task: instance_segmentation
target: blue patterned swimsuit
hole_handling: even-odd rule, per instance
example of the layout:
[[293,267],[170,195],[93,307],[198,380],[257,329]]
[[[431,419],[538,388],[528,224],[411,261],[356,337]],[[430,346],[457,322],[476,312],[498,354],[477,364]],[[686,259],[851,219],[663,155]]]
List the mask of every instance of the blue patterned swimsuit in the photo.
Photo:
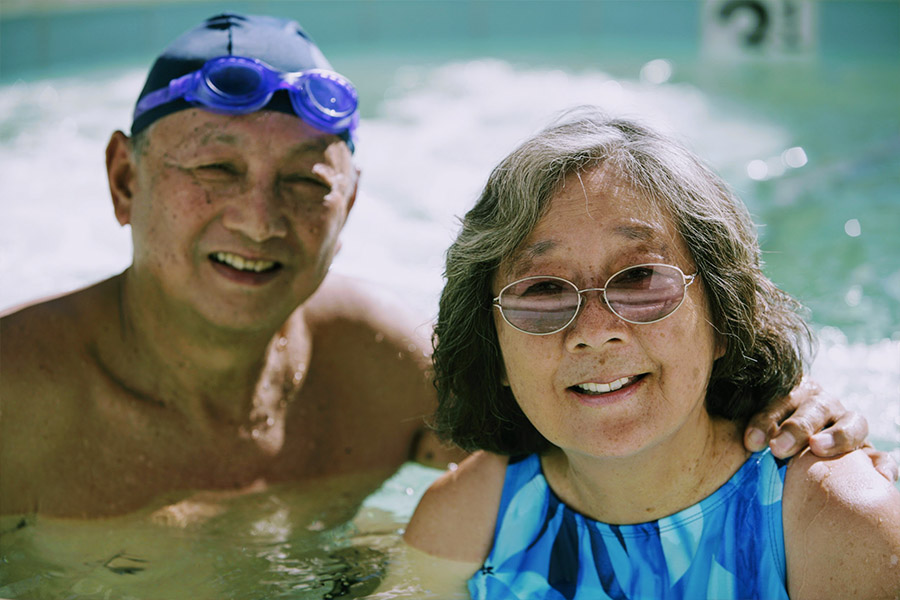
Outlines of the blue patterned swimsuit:
[[467,582],[471,597],[477,600],[574,600],[753,599],[772,600],[787,599],[781,503],[786,462],[777,460],[766,450],[752,455],[722,487],[695,505],[657,521],[631,525],[611,525],[589,519],[568,507],[553,493],[543,475],[538,455],[530,455],[508,465],[498,516],[493,547],[482,568]]

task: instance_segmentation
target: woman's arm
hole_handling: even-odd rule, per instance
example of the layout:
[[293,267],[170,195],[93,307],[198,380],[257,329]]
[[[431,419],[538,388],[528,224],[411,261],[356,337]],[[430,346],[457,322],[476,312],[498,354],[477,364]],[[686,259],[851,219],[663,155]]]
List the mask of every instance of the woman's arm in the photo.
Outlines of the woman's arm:
[[449,471],[436,480],[426,492],[417,507],[404,535],[407,544],[431,555],[454,560],[481,564],[490,552],[502,491],[508,458],[481,451],[475,453],[460,463],[457,469]]
[[783,506],[788,592],[792,600],[814,599],[818,600],[855,598],[896,600],[900,595],[900,491],[875,471],[869,458],[864,452],[857,451],[830,459],[819,458],[807,451],[790,462],[785,481]]
[[399,563],[392,567],[388,582],[402,580],[426,590],[446,595],[465,592],[468,579],[476,572],[490,552],[505,478],[507,458],[483,452],[476,452],[460,463],[457,469],[447,472],[432,484],[419,503],[404,535],[404,541],[410,547],[403,549]]

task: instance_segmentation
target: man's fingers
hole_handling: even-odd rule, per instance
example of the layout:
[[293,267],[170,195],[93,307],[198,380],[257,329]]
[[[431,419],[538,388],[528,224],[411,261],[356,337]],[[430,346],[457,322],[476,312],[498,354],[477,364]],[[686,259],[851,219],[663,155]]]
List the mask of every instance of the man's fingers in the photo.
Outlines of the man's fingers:
[[795,411],[800,402],[799,398],[809,396],[804,392],[798,394],[796,390],[788,396],[770,403],[763,412],[755,414],[750,420],[745,431],[745,446],[752,451],[759,451],[765,448],[770,438],[778,432],[779,424]]
[[[808,444],[810,437],[836,422],[846,414],[846,410],[838,400],[822,392],[816,383],[805,380],[786,397],[770,404],[764,412],[754,416],[751,420],[745,435],[745,444],[750,450],[757,451],[765,447],[767,440],[775,456],[782,458],[794,455]],[[855,439],[853,434],[857,431],[850,427],[840,427],[838,435],[849,434],[850,439]],[[864,435],[852,447],[858,446]]]
[[872,446],[862,448],[869,456],[872,461],[874,466],[878,472],[884,476],[888,481],[892,483],[898,480],[898,476],[900,476],[900,470],[898,470],[898,465],[890,454],[875,450]]
[[809,444],[814,454],[825,457],[841,454],[857,448],[863,443],[868,432],[867,422],[860,414],[846,411],[839,401],[829,398],[827,402],[801,406],[797,411],[782,423],[777,434],[770,443],[774,455],[780,458],[790,457]]
[[868,423],[859,413],[849,412],[842,416],[832,425],[823,431],[812,436],[809,441],[812,452],[818,456],[823,457],[836,456],[859,448],[865,444],[865,438],[868,433]]

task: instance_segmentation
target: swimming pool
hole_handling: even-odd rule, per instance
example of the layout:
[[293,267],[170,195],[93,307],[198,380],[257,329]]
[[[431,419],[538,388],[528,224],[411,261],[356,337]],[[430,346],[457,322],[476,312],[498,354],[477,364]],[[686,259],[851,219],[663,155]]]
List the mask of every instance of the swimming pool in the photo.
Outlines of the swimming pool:
[[[246,2],[227,6],[249,11],[276,10],[305,24],[338,69],[359,85],[364,107],[357,158],[364,175],[335,270],[388,284],[423,313],[423,327],[433,318],[441,280],[442,254],[456,230],[456,218],[472,204],[491,167],[511,147],[568,105],[594,102],[613,112],[638,114],[671,131],[711,162],[746,200],[760,228],[769,276],[806,304],[821,341],[811,374],[868,419],[874,444],[900,458],[900,168],[900,116],[895,109],[900,92],[900,4],[833,1],[817,6],[807,44],[794,53],[775,47],[746,52],[706,33],[700,2],[569,2],[562,4],[534,3],[474,1],[415,4],[396,2],[344,2],[332,18],[322,2],[297,5]],[[170,503],[138,515],[91,524],[44,520],[27,528],[5,523],[0,552],[0,597],[321,597],[333,590],[362,594],[384,565],[415,500],[436,472],[408,465],[375,494],[380,479],[280,488],[237,498],[206,497]],[[42,18],[31,12],[2,16],[0,78],[0,307],[84,285],[125,268],[131,255],[128,232],[118,228],[109,206],[102,155],[110,130],[125,127],[154,49],[224,5],[203,3],[57,11]],[[127,49],[132,39],[141,50],[99,62],[86,55],[110,43]],[[376,533],[362,535],[349,523],[360,498],[369,498],[363,514]],[[340,489],[347,501],[321,511]],[[95,40],[97,30],[120,40]]]

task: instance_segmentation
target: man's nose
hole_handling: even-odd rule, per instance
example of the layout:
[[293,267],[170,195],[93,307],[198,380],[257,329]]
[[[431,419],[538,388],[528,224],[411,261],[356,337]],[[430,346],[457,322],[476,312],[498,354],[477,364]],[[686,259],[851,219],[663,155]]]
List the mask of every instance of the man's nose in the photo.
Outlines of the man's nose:
[[240,233],[255,242],[263,242],[272,238],[282,238],[287,235],[288,227],[283,204],[280,199],[274,184],[260,181],[247,184],[241,191],[230,198],[223,216],[223,223],[226,228]]

